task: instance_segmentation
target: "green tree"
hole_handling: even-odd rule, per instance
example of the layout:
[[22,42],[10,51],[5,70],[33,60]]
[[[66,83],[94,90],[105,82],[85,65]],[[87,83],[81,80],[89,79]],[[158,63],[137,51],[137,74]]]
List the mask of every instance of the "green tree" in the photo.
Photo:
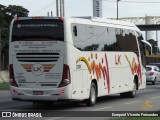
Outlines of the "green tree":
[[16,17],[23,17],[28,16],[29,11],[21,6],[12,5],[6,6],[0,4],[0,30],[1,28],[0,32],[1,36],[0,34],[1,43],[0,43],[2,47],[6,47],[8,46],[9,36],[9,30],[10,24],[13,18]]
[[152,46],[152,52],[155,54],[157,54],[157,51],[159,54],[159,48],[157,43],[158,42],[152,39],[148,40],[148,41]]
[[[0,65],[0,70],[3,69],[8,69],[8,51],[9,35],[9,30],[10,24],[13,18],[16,17],[24,17],[28,16],[29,11],[21,6],[12,5],[6,6],[0,4],[0,62],[1,60]],[[2,60],[2,56],[4,57],[3,62]]]
[[6,16],[6,18],[7,22],[11,22],[11,20],[15,17],[24,17],[28,16],[29,11],[21,6],[12,5],[8,5],[10,6],[6,7],[5,11],[4,9]]

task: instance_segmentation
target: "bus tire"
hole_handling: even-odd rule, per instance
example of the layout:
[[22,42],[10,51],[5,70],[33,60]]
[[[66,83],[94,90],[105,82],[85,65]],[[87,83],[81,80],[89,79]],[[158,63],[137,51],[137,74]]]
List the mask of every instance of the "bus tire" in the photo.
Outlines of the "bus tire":
[[127,93],[120,93],[120,97],[125,98],[127,97]]
[[123,93],[120,93],[120,96],[123,98],[134,98],[136,95],[137,85],[135,81],[134,82],[134,83],[132,91],[127,92]]
[[137,85],[135,81],[134,82],[133,90],[129,92],[128,93],[128,97],[133,98],[136,96]]
[[91,85],[90,89],[90,93],[89,100],[88,98],[86,102],[87,106],[89,106],[90,107],[95,105],[97,97],[97,89],[95,83],[92,82]]
[[152,85],[156,85],[157,81],[156,76],[154,80],[152,83]]

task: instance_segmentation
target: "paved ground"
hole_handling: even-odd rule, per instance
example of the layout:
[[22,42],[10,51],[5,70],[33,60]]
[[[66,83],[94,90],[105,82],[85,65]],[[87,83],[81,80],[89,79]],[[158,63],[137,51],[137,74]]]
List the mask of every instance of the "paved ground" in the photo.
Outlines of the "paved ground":
[[[31,111],[33,110],[38,112],[39,110],[43,112],[52,116],[54,117],[50,118],[45,118],[45,117],[40,119],[38,118],[37,120],[85,120],[85,119],[90,120],[106,120],[109,118],[105,117],[87,117],[89,118],[84,117],[66,117],[66,114],[69,116],[73,116],[72,115],[75,111],[78,112],[83,115],[84,111],[88,114],[93,114],[98,115],[97,112],[101,112],[99,113],[105,112],[106,114],[111,111],[111,112],[122,111],[129,111],[127,112],[134,111],[140,112],[145,111],[151,111],[155,112],[160,110],[160,91],[159,93],[160,88],[160,84],[154,85],[148,84],[146,89],[138,91],[136,98],[130,99],[132,98],[121,98],[118,94],[116,95],[112,95],[100,98],[98,100],[96,105],[92,107],[88,107],[84,105],[86,104],[80,103],[76,104],[70,103],[58,103],[52,106],[45,105],[34,108],[30,102],[18,101],[12,101],[9,91],[6,90],[0,91],[0,111]],[[57,111],[62,112],[65,116],[55,116],[53,115],[55,111]],[[27,118],[11,118],[15,120],[19,119],[28,120]],[[34,119],[33,118],[29,118],[29,119],[30,120]],[[8,120],[12,119],[8,118]],[[158,117],[157,120],[159,119]]]

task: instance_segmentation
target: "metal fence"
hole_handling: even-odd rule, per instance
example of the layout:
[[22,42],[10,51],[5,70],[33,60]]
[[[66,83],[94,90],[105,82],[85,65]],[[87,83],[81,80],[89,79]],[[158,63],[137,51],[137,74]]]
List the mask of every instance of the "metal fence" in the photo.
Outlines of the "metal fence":
[[146,57],[146,64],[155,63],[160,63],[160,57]]

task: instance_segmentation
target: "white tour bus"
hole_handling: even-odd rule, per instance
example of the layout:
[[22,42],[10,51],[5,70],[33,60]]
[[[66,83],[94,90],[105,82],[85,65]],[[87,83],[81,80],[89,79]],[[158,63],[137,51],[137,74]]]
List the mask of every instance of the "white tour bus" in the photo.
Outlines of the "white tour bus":
[[96,102],[97,97],[115,94],[119,94],[124,97],[135,97],[137,90],[146,88],[145,63],[145,49],[144,45],[148,43],[144,40],[140,31],[136,26],[130,23],[93,17],[83,18],[68,18],[46,17],[21,17],[13,20],[11,24],[10,34],[9,57],[10,79],[11,96],[13,100],[32,101],[30,102],[36,103],[42,101],[65,101],[63,100],[72,101],[85,101],[88,106],[93,106]]

